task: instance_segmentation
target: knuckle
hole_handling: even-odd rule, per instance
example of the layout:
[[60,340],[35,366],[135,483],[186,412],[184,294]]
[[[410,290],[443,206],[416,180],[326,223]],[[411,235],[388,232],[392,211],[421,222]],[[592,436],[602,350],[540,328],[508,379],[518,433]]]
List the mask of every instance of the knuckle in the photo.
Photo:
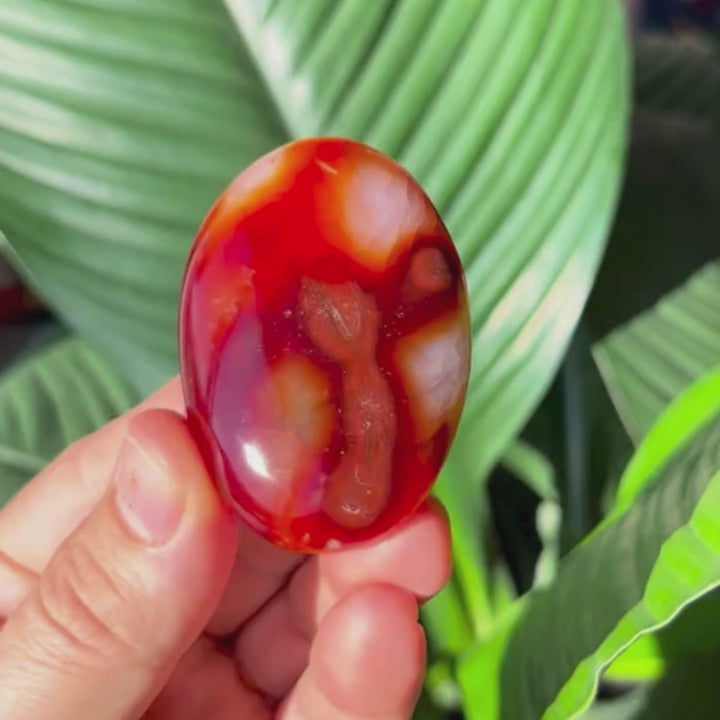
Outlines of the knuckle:
[[99,656],[113,657],[136,653],[137,647],[134,630],[122,611],[126,598],[126,592],[102,563],[93,549],[78,537],[61,549],[53,565],[41,580],[37,595],[36,610],[40,624],[51,629],[50,636],[62,656],[69,654],[74,658],[95,659]]
[[2,590],[0,594],[0,617],[8,618],[29,594],[37,579],[37,575],[27,568],[4,551],[0,542],[0,586]]

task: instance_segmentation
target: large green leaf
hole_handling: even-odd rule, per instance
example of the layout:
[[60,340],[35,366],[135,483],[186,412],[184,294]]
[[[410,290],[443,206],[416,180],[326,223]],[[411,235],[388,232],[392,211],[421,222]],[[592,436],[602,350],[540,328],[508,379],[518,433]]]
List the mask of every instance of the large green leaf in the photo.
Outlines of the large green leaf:
[[712,423],[720,414],[720,395],[715,391],[720,373],[720,365],[716,365],[713,370],[694,383],[679,396],[677,403],[684,409],[681,413],[676,411],[675,405],[671,405],[661,416],[645,437],[645,441],[641,444],[619,481],[615,501],[610,516],[618,515],[631,506],[643,492],[647,491],[657,479],[657,473],[671,458],[694,440],[697,433]]
[[620,415],[631,436],[638,442],[670,401],[701,375],[711,369],[720,360],[720,263],[712,263],[692,276],[686,284],[663,299],[652,308],[612,333],[594,347],[594,356]]
[[[667,624],[690,603],[720,584],[720,413],[713,422],[704,426],[683,452],[672,454],[651,435],[646,442],[657,443],[656,453],[666,459],[664,466],[649,471],[661,475],[624,515],[600,527],[561,563],[556,582],[545,591],[533,592],[526,600],[524,610],[507,634],[507,642],[497,641],[491,657],[481,647],[462,669],[466,678],[489,662],[496,668],[501,689],[482,717],[518,720],[557,720],[575,717],[591,703],[601,671],[633,641]],[[681,399],[670,411],[692,424],[695,404]],[[716,398],[720,397],[720,371],[703,387]],[[482,698],[472,693],[472,686],[467,683],[469,702],[482,709]]]
[[[672,406],[664,412],[649,432],[621,478],[610,517],[619,515],[633,504],[642,493],[647,492],[657,478],[657,470],[692,441],[699,431],[714,422],[720,413],[720,394],[714,391],[720,372],[720,365],[715,370],[683,392],[678,400],[686,411],[678,414]],[[663,675],[669,662],[720,649],[720,638],[706,631],[707,626],[715,624],[720,616],[720,594],[716,591],[703,598],[688,609],[669,627],[656,634],[643,637],[618,657],[607,670],[607,676],[618,681],[631,681],[655,679]]]
[[548,384],[583,304],[602,251],[622,165],[627,88],[624,22],[618,0],[470,0],[438,4],[435,0],[278,0],[229,1],[240,35],[216,0],[56,0],[0,0],[0,222],[23,265],[67,321],[147,388],[174,370],[174,310],[183,259],[196,227],[217,191],[250,160],[291,136],[337,133],[365,140],[399,159],[420,179],[446,218],[466,264],[476,340],[468,419],[482,441],[472,448],[474,466],[489,465],[525,418]]
[[496,623],[491,636],[479,643],[462,658],[458,668],[458,676],[463,692],[463,708],[468,720],[495,720],[509,716],[503,715],[502,698],[502,670],[504,656],[509,642],[525,607],[528,596],[524,596],[516,603],[508,607]]
[[68,444],[103,425],[133,405],[137,397],[97,353],[78,339],[63,339],[39,351],[35,355],[13,367],[0,377],[0,505]]
[[147,391],[175,370],[175,305],[184,259],[195,230],[214,197],[241,167],[287,138],[252,64],[218,3],[201,0],[87,0],[0,0],[0,226],[39,290],[72,326],[108,355],[117,366]]

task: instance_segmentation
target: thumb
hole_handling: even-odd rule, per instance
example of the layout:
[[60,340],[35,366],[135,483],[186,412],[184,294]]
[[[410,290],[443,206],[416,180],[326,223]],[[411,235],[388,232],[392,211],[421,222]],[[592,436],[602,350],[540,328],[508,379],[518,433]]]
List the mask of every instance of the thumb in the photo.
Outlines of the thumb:
[[0,636],[0,714],[17,720],[66,720],[89,717],[95,720],[125,720],[139,717],[155,696],[181,656],[200,633],[218,602],[230,572],[236,549],[236,524],[222,506],[183,419],[170,411],[151,410],[132,418],[108,492],[88,518],[59,548],[33,592],[7,622]]

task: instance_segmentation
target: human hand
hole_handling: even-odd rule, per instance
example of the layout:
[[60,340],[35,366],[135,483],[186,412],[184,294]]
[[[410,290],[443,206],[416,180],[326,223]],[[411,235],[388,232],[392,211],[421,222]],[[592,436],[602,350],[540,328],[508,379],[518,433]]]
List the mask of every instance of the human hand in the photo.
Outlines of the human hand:
[[376,542],[335,553],[306,558],[272,546],[238,523],[221,503],[185,425],[179,384],[176,379],[136,410],[70,447],[0,511],[0,717],[9,720],[239,720],[371,720],[398,720],[410,717],[424,672],[424,637],[417,620],[417,602],[439,592],[449,573],[449,539],[445,516],[438,506],[430,502],[399,528]]

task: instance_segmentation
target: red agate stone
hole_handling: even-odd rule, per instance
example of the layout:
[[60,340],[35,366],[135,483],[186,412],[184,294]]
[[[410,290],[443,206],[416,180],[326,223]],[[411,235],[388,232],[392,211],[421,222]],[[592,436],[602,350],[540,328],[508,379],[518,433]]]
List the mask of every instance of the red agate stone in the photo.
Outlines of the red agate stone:
[[346,140],[314,139],[291,143],[263,157],[238,176],[213,207],[200,230],[188,261],[181,299],[180,347],[183,384],[189,415],[227,500],[254,529],[276,543],[303,552],[334,548],[384,532],[415,509],[428,494],[446,456],[459,421],[468,378],[470,351],[470,329],[462,267],[447,231],[424,192],[398,164],[366,146]]

